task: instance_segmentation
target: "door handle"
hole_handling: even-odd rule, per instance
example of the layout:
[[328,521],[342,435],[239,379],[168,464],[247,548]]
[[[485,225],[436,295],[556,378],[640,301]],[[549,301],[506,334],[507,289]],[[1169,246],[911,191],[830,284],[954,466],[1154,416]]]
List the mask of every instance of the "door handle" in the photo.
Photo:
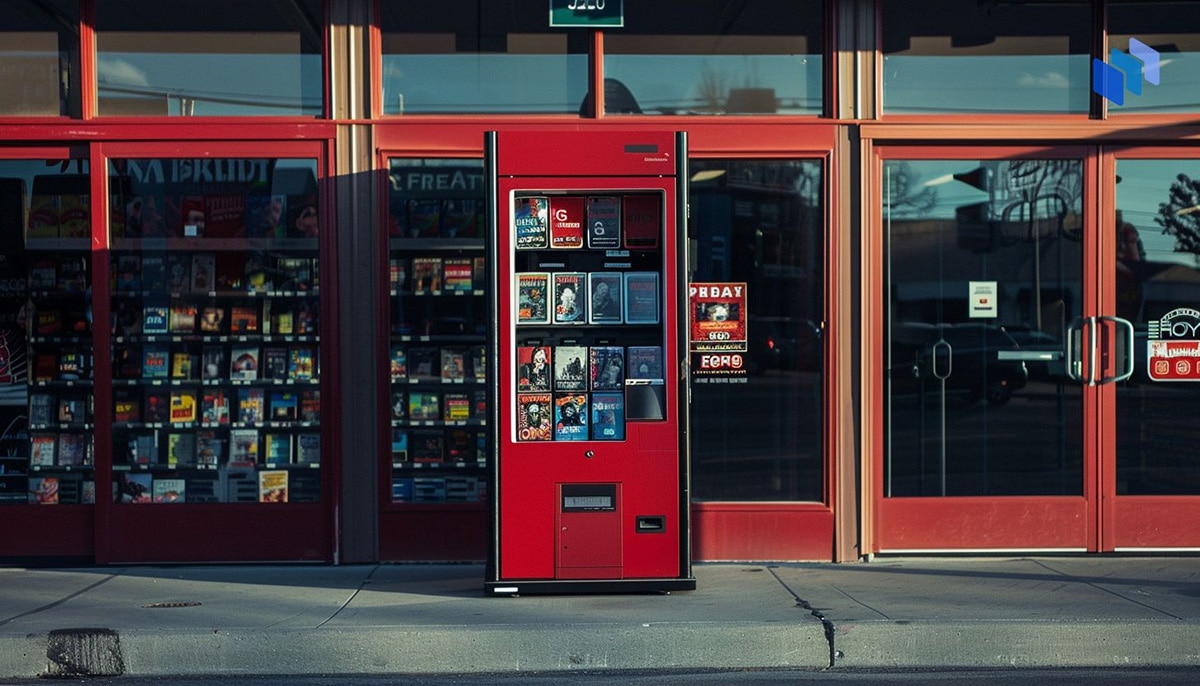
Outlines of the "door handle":
[[[932,357],[932,373],[934,377],[940,380],[945,380],[949,378],[952,372],[952,345],[944,339],[939,339],[932,347],[931,351]],[[938,360],[940,351],[944,351],[946,360],[946,369],[944,373],[939,373]]]
[[1125,335],[1120,338],[1113,336],[1114,354],[1122,371],[1111,376],[1105,376],[1094,382],[1098,385],[1123,381],[1128,379],[1132,376],[1134,368],[1134,357],[1133,353],[1134,341],[1134,327],[1130,321],[1119,317],[1111,316],[1101,316],[1096,319],[1101,322],[1113,325],[1118,330],[1123,331]]
[[[1066,374],[1071,380],[1090,385],[1101,385],[1123,381],[1132,376],[1135,363],[1133,354],[1134,338],[1134,327],[1130,321],[1114,316],[1077,317],[1067,328],[1065,353],[1066,361]],[[1101,376],[1099,366],[1101,357],[1099,349],[1099,331],[1103,325],[1106,331],[1109,325],[1125,334],[1120,338],[1114,337],[1114,356],[1118,360],[1121,371],[1115,374]],[[1085,331],[1087,338],[1086,346],[1083,341]]]
[[[1082,317],[1074,319],[1067,327],[1065,334],[1065,373],[1071,380],[1088,385],[1092,383],[1091,369],[1087,370],[1088,374],[1086,376],[1083,364],[1083,333],[1085,329],[1094,331],[1093,317]],[[1094,351],[1094,341],[1091,349]],[[1091,357],[1095,357],[1094,352]]]

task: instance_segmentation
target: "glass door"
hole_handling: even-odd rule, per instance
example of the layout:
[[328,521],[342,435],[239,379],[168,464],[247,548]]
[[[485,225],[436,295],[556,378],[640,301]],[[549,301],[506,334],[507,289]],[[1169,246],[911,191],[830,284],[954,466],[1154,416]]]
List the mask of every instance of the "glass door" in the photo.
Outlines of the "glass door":
[[1114,507],[1105,513],[1103,547],[1116,550],[1179,550],[1200,547],[1200,464],[1195,446],[1200,434],[1195,418],[1200,412],[1200,159],[1184,157],[1179,149],[1118,151],[1106,177],[1116,201],[1106,234],[1114,255],[1105,272],[1112,281],[1114,314],[1133,323],[1132,377],[1115,386],[1115,407],[1111,426],[1115,444],[1105,463],[1113,466],[1104,485]]
[[885,425],[880,452],[876,546],[883,551],[966,549],[1084,549],[1089,546],[1092,468],[1086,458],[1088,427],[1085,417],[1094,384],[1113,364],[1089,352],[1119,330],[1113,324],[1083,317],[1092,305],[1086,284],[1088,243],[1085,239],[1083,154],[1004,150],[971,151],[975,158],[935,159],[936,150],[890,151],[882,166],[882,406]]

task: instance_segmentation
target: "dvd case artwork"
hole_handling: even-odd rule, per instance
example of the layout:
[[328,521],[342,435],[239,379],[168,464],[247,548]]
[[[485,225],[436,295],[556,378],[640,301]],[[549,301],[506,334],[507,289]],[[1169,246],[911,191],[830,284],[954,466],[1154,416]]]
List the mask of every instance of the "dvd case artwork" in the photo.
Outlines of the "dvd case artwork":
[[589,249],[619,249],[621,245],[621,207],[620,198],[615,196],[595,196],[587,198],[587,244]]
[[588,323],[587,308],[586,274],[575,272],[552,273],[554,299],[553,324],[584,324]]
[[627,375],[629,379],[650,380],[664,380],[663,370],[662,346],[628,346],[627,351]]
[[623,393],[598,392],[592,394],[591,419],[591,439],[596,440],[625,440],[625,398]]
[[518,311],[517,324],[548,324],[550,320],[548,300],[550,274],[546,273],[517,273],[517,307]]
[[588,395],[583,393],[555,394],[555,439],[559,441],[579,441],[588,439]]
[[550,346],[518,346],[518,381],[517,388],[518,392],[551,391],[551,374],[552,355]]
[[588,383],[587,377],[588,351],[587,346],[556,346],[552,354],[554,370],[554,377],[553,388],[557,391],[586,391]]
[[564,196],[551,199],[549,211],[550,223],[550,249],[572,249],[584,247],[584,201],[583,197]]
[[620,324],[624,321],[623,312],[623,280],[621,272],[590,272],[588,276],[588,289],[590,301],[588,316],[589,323],[598,324]]
[[515,245],[517,249],[540,249],[548,247],[548,198],[541,196],[517,198],[514,216],[514,224],[516,232],[516,241]]
[[654,272],[630,272],[624,274],[624,306],[625,320],[627,324],[657,324],[659,320],[660,301],[658,287],[658,274]]
[[629,195],[624,198],[623,217],[623,226],[624,246],[630,250],[645,249],[653,249],[658,247],[662,221],[661,197],[654,195]]
[[624,389],[625,371],[624,347],[618,346],[591,346],[589,350],[589,375],[591,389],[595,391],[615,391]]
[[553,439],[552,416],[552,393],[517,394],[517,437],[519,441],[549,441]]

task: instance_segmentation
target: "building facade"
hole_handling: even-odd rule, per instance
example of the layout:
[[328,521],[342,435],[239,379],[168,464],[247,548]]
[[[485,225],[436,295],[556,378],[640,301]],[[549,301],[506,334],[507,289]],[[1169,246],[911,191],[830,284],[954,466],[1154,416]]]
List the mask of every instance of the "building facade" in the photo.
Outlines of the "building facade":
[[688,279],[747,285],[745,383],[691,386],[692,558],[699,560],[853,560],[867,555],[921,551],[1174,551],[1200,548],[1200,461],[1193,446],[1200,374],[1200,238],[1200,87],[1200,3],[1087,0],[1054,3],[867,0],[610,3],[600,18],[536,0],[428,5],[390,0],[274,0],[247,7],[200,1],[163,7],[145,0],[19,0],[0,22],[0,504],[6,516],[0,559],[138,562],[481,560],[487,554],[489,467],[494,443],[489,278],[489,248],[483,140],[487,131],[686,131],[689,151]]

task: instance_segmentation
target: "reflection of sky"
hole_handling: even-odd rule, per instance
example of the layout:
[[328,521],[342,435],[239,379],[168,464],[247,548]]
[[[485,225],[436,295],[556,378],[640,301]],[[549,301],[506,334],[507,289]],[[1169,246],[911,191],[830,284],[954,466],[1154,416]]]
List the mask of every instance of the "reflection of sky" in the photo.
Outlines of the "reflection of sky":
[[1090,94],[1090,57],[1085,55],[953,56],[920,56],[893,55],[883,57],[884,110],[890,112],[1087,112]]
[[[1136,227],[1145,247],[1148,261],[1173,262],[1195,265],[1195,255],[1176,252],[1174,237],[1163,233],[1162,227],[1154,221],[1160,203],[1169,202],[1169,188],[1179,173],[1184,173],[1194,179],[1200,179],[1200,159],[1194,160],[1118,160],[1117,174],[1123,179],[1117,186],[1117,208],[1122,211],[1124,219]],[[951,179],[951,175],[971,172],[979,167],[979,162],[970,160],[923,160],[906,162],[910,171],[914,172],[912,194],[917,193],[929,186],[937,190],[937,201],[933,209],[920,213],[896,213],[896,219],[953,219],[956,206],[988,201],[988,194],[965,183]],[[884,169],[896,169],[896,163],[889,162]],[[1002,180],[997,180],[997,186],[1003,186]],[[885,193],[884,202],[886,207],[888,200]]]
[[632,92],[642,110],[647,113],[668,111],[682,113],[705,107],[705,83],[719,84],[719,96],[723,99],[731,88],[773,88],[782,113],[819,113],[821,109],[822,88],[821,57],[816,55],[606,55],[604,63],[605,75],[623,82]]
[[398,114],[402,101],[404,113],[498,112],[548,112],[555,113],[578,112],[587,90],[587,55],[540,55],[463,53],[451,55],[439,54],[418,55],[412,54],[383,55],[383,82],[385,113]]
[[1169,188],[1180,172],[1186,174],[1194,180],[1200,179],[1200,160],[1117,160],[1117,175],[1122,178],[1117,187],[1117,208],[1122,211],[1125,221],[1132,223],[1138,230],[1147,253],[1147,261],[1174,262],[1196,266],[1196,256],[1190,253],[1175,252],[1175,238],[1163,233],[1163,227],[1154,221],[1160,204],[1170,202]]
[[1156,85],[1144,82],[1141,95],[1134,95],[1126,91],[1123,106],[1109,103],[1109,114],[1156,112],[1193,111],[1200,110],[1200,53],[1163,53],[1160,65],[1160,84]]
[[[178,114],[178,97],[195,98],[194,115],[229,115],[252,114],[287,115],[319,115],[322,110],[321,56],[314,54],[177,54],[107,52],[99,54],[97,70],[101,96],[129,97],[142,93],[171,97],[170,114]],[[109,90],[105,87],[134,90],[133,94]]]

